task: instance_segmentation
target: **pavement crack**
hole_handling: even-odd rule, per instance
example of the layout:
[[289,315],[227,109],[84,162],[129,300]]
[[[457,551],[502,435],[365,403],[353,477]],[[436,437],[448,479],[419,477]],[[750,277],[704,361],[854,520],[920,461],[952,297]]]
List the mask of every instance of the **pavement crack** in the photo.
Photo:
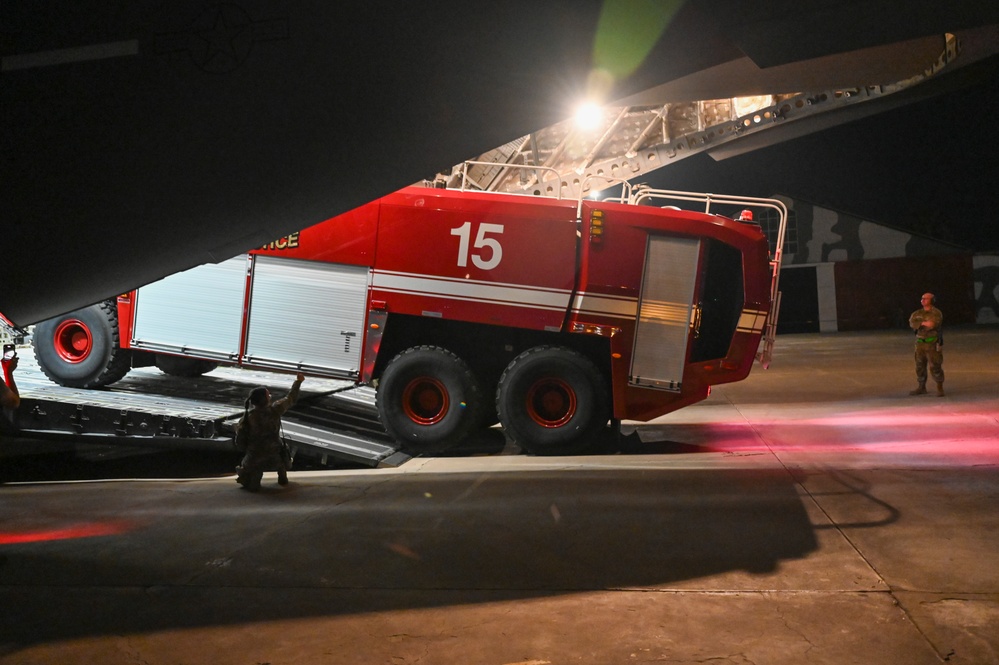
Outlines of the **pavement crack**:
[[793,627],[789,622],[781,608],[779,600],[773,599],[769,594],[765,594],[766,598],[774,600],[774,610],[776,615],[786,630],[791,633],[798,636],[808,646],[805,650],[806,655],[816,647],[807,636],[807,635],[797,628]]

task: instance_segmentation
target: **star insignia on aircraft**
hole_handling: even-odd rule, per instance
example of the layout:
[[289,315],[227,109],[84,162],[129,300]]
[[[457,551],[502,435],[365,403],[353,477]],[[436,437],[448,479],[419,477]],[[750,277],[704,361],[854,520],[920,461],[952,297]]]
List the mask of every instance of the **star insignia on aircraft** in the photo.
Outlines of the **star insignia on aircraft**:
[[247,12],[237,5],[230,3],[224,3],[213,6],[205,11],[193,22],[188,30],[181,32],[160,33],[155,36],[155,49],[157,53],[187,52],[196,66],[204,71],[212,73],[225,73],[235,70],[247,60],[256,42],[288,39],[288,20],[283,18],[258,21],[254,21]]

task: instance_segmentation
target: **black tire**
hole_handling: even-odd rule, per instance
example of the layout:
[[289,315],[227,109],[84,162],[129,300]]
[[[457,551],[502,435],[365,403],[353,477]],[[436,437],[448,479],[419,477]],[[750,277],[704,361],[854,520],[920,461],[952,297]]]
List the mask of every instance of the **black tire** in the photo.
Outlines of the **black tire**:
[[379,381],[376,400],[379,417],[386,430],[406,449],[416,454],[441,452],[460,442],[482,420],[481,413],[484,400],[480,386],[466,363],[454,354],[442,348],[429,346],[420,346],[405,350],[392,359]]
[[541,346],[526,350],[509,364],[500,379],[496,401],[500,420],[507,434],[529,453],[544,455],[571,454],[581,452],[597,441],[609,420],[610,410],[609,392],[603,377],[595,365],[579,353],[563,347]]
[[162,354],[157,354],[155,360],[156,367],[168,375],[182,377],[196,377],[212,371],[218,367],[218,363],[213,361]]
[[44,373],[49,379],[63,386],[79,388],[93,388],[106,386],[124,377],[130,369],[130,351],[120,347],[116,301],[108,300],[40,323],[35,326],[32,342],[37,362]]
[[483,391],[483,403],[481,408],[478,413],[478,420],[472,430],[488,430],[499,423],[499,417],[497,412],[495,394],[496,379],[489,381],[484,380],[480,375],[476,375],[479,384]]

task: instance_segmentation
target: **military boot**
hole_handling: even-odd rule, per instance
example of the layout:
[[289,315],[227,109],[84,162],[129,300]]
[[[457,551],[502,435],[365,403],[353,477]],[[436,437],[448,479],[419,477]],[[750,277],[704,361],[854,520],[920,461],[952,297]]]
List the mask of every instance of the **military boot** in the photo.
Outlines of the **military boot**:
[[909,395],[919,395],[926,394],[927,392],[925,387],[925,383],[919,383],[917,389],[910,391]]
[[941,397],[946,395],[945,394],[943,386],[943,382],[938,382],[936,383],[937,391],[936,395]]

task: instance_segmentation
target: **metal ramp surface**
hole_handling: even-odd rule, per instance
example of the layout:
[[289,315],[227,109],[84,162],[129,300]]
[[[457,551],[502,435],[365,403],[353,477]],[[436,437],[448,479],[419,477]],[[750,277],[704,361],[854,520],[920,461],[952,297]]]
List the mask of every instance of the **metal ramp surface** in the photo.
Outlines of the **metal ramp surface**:
[[[72,442],[114,444],[143,447],[233,450],[233,427],[243,413],[243,401],[251,388],[263,384],[277,397],[285,395],[293,379],[286,374],[223,367],[198,378],[172,377],[154,368],[137,368],[109,388],[94,390],[66,388],[50,382],[37,366],[30,346],[18,347],[19,365],[16,376],[23,403],[16,413],[16,438],[60,439]],[[310,458],[325,466],[339,460],[372,467],[397,466],[409,459],[386,433],[377,418],[374,389],[354,386],[348,381],[307,378],[297,405],[284,416],[284,435],[299,458]]]
[[411,458],[401,450],[381,426],[375,408],[375,391],[369,387],[363,386],[334,393],[328,396],[301,402],[283,418],[283,435],[296,455],[301,451],[314,456],[318,453],[321,463],[326,464],[329,456],[371,466],[398,466]]
[[[368,386],[344,388],[327,394],[303,397],[282,419],[283,437],[291,448],[294,456],[305,455],[316,459],[325,466],[336,459],[373,467],[397,466],[412,458],[399,450],[398,446],[385,431],[378,420],[375,405],[375,391]],[[242,414],[242,410],[225,420],[223,425],[230,433]]]

